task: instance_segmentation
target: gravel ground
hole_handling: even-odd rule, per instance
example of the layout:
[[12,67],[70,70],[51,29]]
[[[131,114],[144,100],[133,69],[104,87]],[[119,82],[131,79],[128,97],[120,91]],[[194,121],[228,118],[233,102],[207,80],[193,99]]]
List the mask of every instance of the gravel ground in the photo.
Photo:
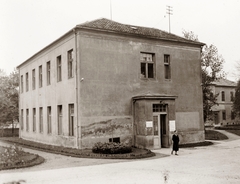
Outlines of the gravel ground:
[[[170,156],[171,148],[156,150],[153,152],[170,155],[168,157],[159,158],[158,156],[146,159],[136,160],[115,160],[97,159],[75,158],[52,154],[39,151],[31,151],[46,158],[46,163],[30,168],[14,170],[2,171],[0,173],[0,181],[4,182],[15,181],[22,179],[26,180],[26,183],[41,183],[45,184],[52,183],[56,184],[75,183],[100,183],[108,184],[112,183],[116,184],[121,183],[128,184],[144,184],[148,183],[181,184],[195,183],[214,184],[240,184],[240,178],[239,172],[240,168],[240,161],[239,157],[240,147],[240,137],[223,131],[219,131],[226,134],[229,138],[228,140],[220,141],[214,141],[214,145],[205,147],[187,148],[180,149],[179,156],[171,155]],[[27,149],[25,150],[31,152]]]

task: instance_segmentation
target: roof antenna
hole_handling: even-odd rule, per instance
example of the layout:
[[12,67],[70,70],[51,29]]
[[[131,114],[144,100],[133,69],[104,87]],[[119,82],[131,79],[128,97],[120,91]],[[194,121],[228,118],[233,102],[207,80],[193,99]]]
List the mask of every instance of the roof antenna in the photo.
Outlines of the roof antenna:
[[110,0],[110,18],[112,21],[112,1]]

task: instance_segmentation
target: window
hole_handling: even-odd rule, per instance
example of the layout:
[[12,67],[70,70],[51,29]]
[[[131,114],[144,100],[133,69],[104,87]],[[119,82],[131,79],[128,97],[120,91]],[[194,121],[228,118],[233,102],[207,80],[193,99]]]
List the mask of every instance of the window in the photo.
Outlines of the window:
[[43,109],[41,106],[39,109],[39,132],[42,133],[43,131]]
[[36,130],[36,108],[33,108],[33,132],[37,131]]
[[61,73],[62,71],[60,70],[62,70],[61,66],[62,68],[61,61],[61,56],[58,56],[57,59],[57,80],[58,82],[62,80],[62,74]]
[[224,111],[222,111],[222,119],[225,120],[226,120],[226,112]]
[[150,78],[154,78],[154,54],[145,53],[141,53],[140,62],[141,60],[141,77],[142,79],[146,78],[144,79]]
[[21,130],[25,129],[24,128],[24,118],[23,109],[21,109]]
[[225,92],[223,91],[222,90],[221,95],[222,101],[225,101]]
[[43,65],[39,66],[39,88],[43,87],[42,86],[42,66]]
[[23,93],[23,75],[21,75],[21,93]]
[[231,120],[234,120],[235,119],[235,115],[234,111],[231,111]]
[[69,104],[69,136],[74,136],[74,104]]
[[27,72],[26,75],[26,93],[29,89],[29,77]]
[[73,50],[69,50],[71,51],[68,51],[68,78],[72,78],[73,76]]
[[47,107],[47,133],[50,134],[52,133],[52,129],[51,120],[51,107],[49,107],[51,106]]
[[164,55],[164,67],[165,79],[171,79],[171,75],[170,60],[170,55]]
[[153,112],[166,112],[166,108],[168,106],[164,104],[153,104]]
[[32,72],[32,89],[34,90],[36,87],[36,82],[35,69],[33,69]]
[[61,135],[62,133],[62,105],[58,105],[58,135]]
[[112,138],[109,138],[109,142],[121,143],[120,142],[120,137],[116,137]]
[[29,131],[29,109],[26,109],[26,131]]
[[153,125],[154,135],[159,135],[158,132],[159,131],[158,128],[158,116],[153,116]]
[[50,73],[51,75],[50,71],[51,73],[50,68],[50,61],[47,62],[47,68],[46,66],[47,70],[47,85],[50,85],[51,83],[50,78],[51,80],[51,76]]
[[234,92],[231,91],[230,94],[230,99],[232,103],[234,100]]

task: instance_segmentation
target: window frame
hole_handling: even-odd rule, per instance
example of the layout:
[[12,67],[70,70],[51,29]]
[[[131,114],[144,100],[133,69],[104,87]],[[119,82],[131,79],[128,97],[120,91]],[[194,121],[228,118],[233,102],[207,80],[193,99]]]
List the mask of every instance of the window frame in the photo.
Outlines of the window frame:
[[62,105],[58,105],[57,108],[57,122],[58,130],[57,131],[58,135],[62,135],[63,133],[63,126],[62,128],[63,122],[62,124],[63,116],[63,106]]
[[42,72],[42,65],[40,65],[39,68],[39,87],[40,89],[43,85],[43,81]]
[[57,59],[56,63],[57,61],[57,82],[58,82],[62,81],[62,59],[60,54],[59,57],[58,55],[56,61]]
[[74,77],[74,73],[73,60],[73,49],[72,49],[67,52],[68,66],[68,77],[69,79]]
[[29,131],[29,109],[26,109],[26,131]]
[[24,90],[23,85],[24,85],[23,82],[24,84],[23,79],[23,75],[21,75],[21,80],[20,78],[21,86],[21,92],[22,94]]
[[170,54],[164,54],[164,78],[167,80],[171,80],[171,59]]
[[51,106],[48,106],[47,109],[47,133],[50,134],[52,133],[52,111]]
[[39,107],[39,133],[43,133],[43,107]]
[[33,132],[36,132],[36,108],[33,108]]
[[36,73],[35,69],[32,69],[32,90],[35,90],[36,88]]
[[47,76],[46,74],[47,78],[47,85],[50,85],[51,83],[51,63],[49,60],[46,64],[46,72]]
[[25,78],[26,82],[26,92],[29,91],[29,75],[27,71]]
[[221,101],[223,101],[224,103],[225,99],[225,91],[221,91]]
[[[140,52],[140,77],[141,79],[145,79],[145,80],[147,79],[152,80],[156,78],[156,74],[155,70],[156,66],[155,55],[154,53],[144,52]],[[149,77],[150,71],[149,73],[149,69],[152,64],[152,77]],[[151,55],[151,59],[147,57],[150,55]],[[143,69],[144,66],[144,75],[142,70]]]
[[69,114],[69,136],[74,136],[74,104],[69,104],[69,112],[68,110]]

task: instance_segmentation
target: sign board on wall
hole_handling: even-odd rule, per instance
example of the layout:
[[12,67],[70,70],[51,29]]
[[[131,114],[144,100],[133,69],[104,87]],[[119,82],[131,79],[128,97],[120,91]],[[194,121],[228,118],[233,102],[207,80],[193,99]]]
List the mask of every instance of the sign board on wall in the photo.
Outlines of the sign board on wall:
[[176,125],[175,120],[171,120],[169,121],[170,127],[170,131],[175,131],[176,129]]
[[148,128],[153,127],[153,122],[151,121],[146,121],[146,127]]

